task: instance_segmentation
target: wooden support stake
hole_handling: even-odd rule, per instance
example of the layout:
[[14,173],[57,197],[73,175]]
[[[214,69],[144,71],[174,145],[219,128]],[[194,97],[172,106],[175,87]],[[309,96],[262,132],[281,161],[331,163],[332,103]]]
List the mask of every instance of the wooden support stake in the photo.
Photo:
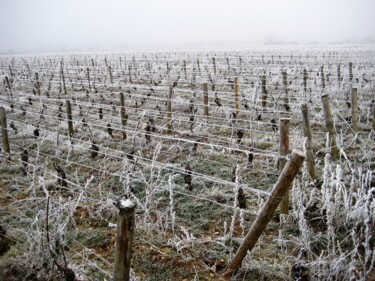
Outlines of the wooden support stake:
[[340,66],[338,63],[337,68],[337,80],[339,87],[341,84],[341,73]]
[[131,263],[132,249],[133,235],[135,227],[135,212],[136,204],[132,200],[128,199],[121,199],[116,202],[116,206],[119,210],[117,221],[117,229],[115,249],[115,257],[114,272],[113,281],[130,281],[130,267]]
[[354,134],[357,134],[358,132],[358,105],[357,92],[357,88],[352,88],[351,91],[351,100],[352,118],[352,127]]
[[216,62],[215,57],[212,57],[213,67],[214,75],[216,75]]
[[238,92],[238,77],[234,77],[234,82],[235,98],[235,102],[236,114],[236,118],[238,118],[239,114],[239,107]]
[[40,85],[38,73],[36,71],[35,76],[35,81],[36,79],[35,86],[36,92],[39,97],[41,94]]
[[334,159],[338,157],[338,150],[337,146],[336,137],[334,126],[333,119],[330,107],[329,96],[326,94],[321,96],[321,98],[323,105],[323,109],[325,118],[326,130],[328,132],[329,136],[329,141],[331,148],[331,154]]
[[187,61],[183,60],[183,68],[185,80],[187,80],[187,73],[186,66],[186,62]]
[[209,116],[208,99],[208,87],[207,83],[203,83],[203,94],[204,110],[204,116],[208,117]]
[[167,133],[172,133],[172,103],[173,91],[173,87],[169,87],[169,93],[167,103],[166,117],[167,121]]
[[4,107],[0,107],[0,119],[2,135],[3,149],[9,156],[10,158],[10,149],[8,135],[7,126],[6,111]]
[[[289,146],[289,125],[290,119],[286,118],[282,118],[281,120],[280,118],[280,143],[279,152],[280,156],[285,156],[288,154]],[[287,191],[285,195],[280,204],[280,213],[283,214],[288,214],[289,206],[289,192]],[[286,163],[286,159],[280,158],[279,161],[279,170],[282,171]]]
[[324,70],[324,66],[321,66],[320,71],[321,80],[321,84],[323,91],[325,88],[325,81]]
[[353,75],[352,70],[352,66],[353,66],[352,62],[349,62],[349,81],[352,82]]
[[286,71],[282,71],[282,81],[284,88],[285,95],[284,98],[284,106],[286,109],[286,111],[290,111],[289,103],[288,92],[288,86],[287,77],[287,73]]
[[298,150],[293,150],[292,153],[291,158],[284,167],[279,177],[277,182],[273,188],[269,197],[268,197],[256,219],[253,223],[243,242],[237,251],[231,262],[229,264],[224,275],[226,277],[232,276],[239,268],[248,251],[251,251],[254,246],[266,227],[277,207],[292,183],[303,162],[305,157],[302,151]]
[[265,105],[266,107],[267,101],[266,102],[267,98],[266,81],[266,75],[262,75],[261,78],[261,82],[262,98],[262,106],[264,109]]
[[125,105],[124,98],[124,94],[122,93],[120,93],[120,115],[121,119],[122,129],[123,140],[126,140],[127,138],[127,136],[125,128],[127,122],[126,118]]
[[67,116],[68,126],[68,130],[69,136],[71,140],[71,143],[73,140],[73,133],[74,133],[72,117],[71,104],[69,100],[66,100],[66,106]]
[[307,71],[305,68],[303,71],[303,83],[304,91],[306,94],[307,90],[307,82],[308,76]]
[[317,175],[315,165],[313,150],[312,143],[312,133],[310,123],[310,119],[308,105],[306,104],[302,104],[301,107],[302,117],[303,121],[303,125],[304,137],[307,138],[306,147],[306,155],[307,167],[309,175],[312,180],[316,180],[317,179]]

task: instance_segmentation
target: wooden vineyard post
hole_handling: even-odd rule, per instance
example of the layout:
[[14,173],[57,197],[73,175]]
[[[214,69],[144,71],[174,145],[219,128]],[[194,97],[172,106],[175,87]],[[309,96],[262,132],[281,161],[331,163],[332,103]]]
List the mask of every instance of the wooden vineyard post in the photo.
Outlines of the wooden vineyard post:
[[73,142],[73,131],[74,133],[72,117],[71,104],[69,100],[66,100],[67,119],[68,123],[68,131],[71,142]]
[[216,62],[215,57],[212,57],[213,69],[215,77],[216,75]]
[[136,204],[132,200],[128,199],[120,199],[116,204],[117,209],[118,207],[119,212],[117,220],[117,229],[115,249],[115,257],[114,272],[113,281],[126,281],[130,280],[130,269],[132,252],[132,248],[133,236],[135,225],[135,212]]
[[63,64],[63,60],[61,60],[61,62],[60,73],[63,85],[64,93],[66,96],[67,94],[66,86],[65,82],[65,79],[63,67],[64,67]]
[[[289,125],[290,119],[286,118],[282,118],[281,120],[280,118],[280,143],[279,152],[280,156],[285,156],[288,154],[289,146]],[[290,192],[286,191],[285,195],[281,201],[280,204],[280,213],[283,214],[288,214],[289,206],[289,193]],[[286,163],[286,159],[280,157],[279,162],[279,170],[282,171]]]
[[11,85],[7,76],[5,76],[5,80],[8,90],[8,92],[11,98],[13,99]]
[[306,155],[307,167],[309,175],[312,180],[316,180],[317,179],[317,175],[316,171],[314,158],[312,144],[312,135],[310,123],[309,110],[307,104],[302,104],[301,107],[302,117],[303,121],[303,125],[304,137],[307,139],[306,144]]
[[357,88],[352,88],[351,91],[351,100],[352,118],[352,127],[354,134],[357,134],[358,132],[358,105],[357,92]]
[[173,91],[173,87],[169,87],[169,93],[167,103],[166,117],[167,121],[167,133],[171,133],[172,131],[172,103]]
[[204,116],[207,117],[209,116],[208,99],[208,87],[207,83],[203,83],[203,94],[204,110]]
[[256,219],[253,223],[243,242],[237,251],[235,255],[229,264],[224,275],[226,277],[232,276],[239,268],[248,251],[251,251],[254,246],[266,227],[278,205],[288,190],[301,166],[305,157],[302,151],[298,150],[293,150],[292,152],[291,159],[287,162],[269,196],[263,206]]
[[303,83],[304,91],[306,94],[307,90],[307,82],[308,76],[307,71],[305,68],[303,71]]
[[261,78],[261,83],[262,99],[262,107],[263,109],[266,105],[267,101],[266,102],[267,98],[266,81],[266,75],[262,75]]
[[282,71],[282,84],[283,82],[285,96],[284,97],[284,106],[286,109],[286,111],[290,111],[288,95],[288,86],[287,77],[287,73],[286,71]]
[[352,66],[353,66],[352,62],[349,62],[349,82],[352,82],[353,75],[352,72]]
[[374,101],[372,108],[372,129],[374,135],[375,133],[375,103]]
[[10,149],[8,136],[7,125],[6,115],[6,111],[4,107],[0,107],[0,120],[2,135],[3,148],[4,150],[9,156],[10,158]]
[[35,81],[36,79],[35,86],[36,92],[39,97],[41,95],[40,86],[39,77],[37,71],[35,74]]
[[238,119],[239,113],[239,107],[238,92],[238,77],[234,77],[234,83],[235,97],[235,101],[236,115]]
[[341,84],[341,75],[340,64],[338,64],[337,67],[337,80],[339,87]]
[[183,60],[183,68],[185,80],[187,80],[187,73],[186,66],[186,62],[187,61]]
[[125,140],[127,139],[127,135],[125,130],[126,122],[127,124],[125,109],[124,95],[121,91],[120,96],[120,113],[122,128],[122,134],[123,140]]
[[323,109],[325,118],[326,130],[329,136],[329,142],[331,149],[331,154],[333,158],[337,158],[338,156],[338,151],[336,139],[336,135],[335,133],[333,120],[331,110],[330,108],[329,97],[327,94],[321,96],[321,98],[323,105]]
[[324,66],[321,66],[320,71],[321,80],[321,84],[323,91],[325,88],[325,83],[324,70]]

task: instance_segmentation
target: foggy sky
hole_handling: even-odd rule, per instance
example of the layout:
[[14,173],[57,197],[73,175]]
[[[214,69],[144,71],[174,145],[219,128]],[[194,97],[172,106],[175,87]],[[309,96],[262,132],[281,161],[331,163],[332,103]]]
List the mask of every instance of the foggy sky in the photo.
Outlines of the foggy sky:
[[294,41],[303,43],[315,41],[323,43],[351,39],[375,38],[375,0],[225,0],[102,0],[0,0],[0,52],[13,51],[19,52],[30,51],[85,50],[104,50],[139,47],[169,47],[223,44],[240,44],[285,41]]

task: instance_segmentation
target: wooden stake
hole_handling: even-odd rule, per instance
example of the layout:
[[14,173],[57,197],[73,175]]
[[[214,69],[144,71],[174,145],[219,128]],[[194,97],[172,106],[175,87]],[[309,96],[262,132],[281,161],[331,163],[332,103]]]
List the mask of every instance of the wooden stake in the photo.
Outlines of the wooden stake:
[[69,136],[71,140],[72,143],[73,141],[73,133],[74,133],[72,117],[71,104],[69,100],[66,100],[67,119],[68,123],[68,130]]
[[303,83],[304,91],[306,94],[307,90],[307,82],[308,76],[307,71],[305,68],[303,71]]
[[3,148],[4,150],[9,156],[10,158],[10,149],[8,135],[7,126],[6,111],[4,107],[0,107],[0,119],[2,135]]
[[324,70],[324,66],[321,66],[320,71],[321,80],[321,84],[323,91],[325,88],[325,83]]
[[352,72],[352,66],[353,66],[352,62],[349,62],[349,81],[352,82],[353,75]]
[[234,84],[235,96],[235,100],[236,114],[237,119],[239,115],[239,107],[238,92],[238,77],[234,77]]
[[352,118],[352,127],[354,134],[357,134],[358,132],[358,107],[357,92],[357,88],[352,88],[351,91],[351,100]]
[[341,84],[341,73],[340,66],[338,63],[337,68],[337,80],[339,87]]
[[287,77],[287,73],[286,71],[282,71],[282,80],[284,88],[285,95],[284,98],[284,106],[286,109],[286,111],[290,111],[289,103],[288,92],[288,86]]
[[132,200],[128,199],[121,199],[116,203],[116,207],[120,210],[117,219],[117,229],[115,249],[115,257],[114,272],[113,281],[130,281],[130,267],[131,263],[132,249],[133,235],[135,227],[135,212],[136,204]]
[[204,110],[204,116],[208,117],[209,116],[208,99],[208,87],[207,83],[203,83],[203,94]]
[[[280,143],[279,152],[280,156],[285,156],[288,154],[289,146],[289,125],[290,119],[286,118],[282,118],[281,120],[280,118]],[[285,195],[280,204],[280,213],[283,214],[288,214],[289,206],[289,192],[287,191]],[[282,171],[286,163],[286,159],[280,158],[279,161],[279,170]]]
[[231,262],[229,264],[224,275],[226,277],[232,276],[239,268],[248,251],[251,251],[254,246],[266,227],[280,202],[289,188],[301,166],[305,157],[302,151],[298,150],[293,150],[292,153],[291,158],[284,167],[277,182],[273,188],[270,195],[261,210],[246,236],[243,242],[237,251]]
[[38,73],[36,71],[35,76],[35,81],[36,79],[35,86],[36,92],[39,97],[41,94],[40,85]]
[[214,75],[216,75],[216,64],[215,57],[212,57],[213,67]]
[[267,98],[266,81],[266,75],[262,75],[261,78],[261,82],[262,98],[262,106],[264,109],[265,105],[266,107],[267,101],[266,102]]
[[336,137],[333,120],[331,110],[330,108],[329,97],[327,94],[321,96],[321,98],[323,105],[324,117],[325,115],[326,130],[329,134],[329,141],[331,148],[331,154],[333,158],[337,158],[338,156],[338,150],[337,146]]
[[125,128],[127,122],[126,118],[125,105],[124,98],[124,94],[122,93],[120,93],[120,115],[121,119],[122,129],[123,140],[126,140],[127,138],[127,136]]
[[312,145],[312,134],[311,130],[309,112],[308,105],[306,104],[302,104],[301,107],[302,117],[303,121],[303,125],[304,137],[307,138],[306,147],[306,155],[307,167],[309,175],[312,180],[316,180],[317,179],[317,175],[315,165],[313,150]]
[[186,62],[187,61],[183,60],[183,68],[185,80],[187,80],[187,75],[186,66]]
[[167,103],[166,117],[167,121],[167,133],[172,133],[172,103],[173,91],[173,87],[169,87],[169,93]]

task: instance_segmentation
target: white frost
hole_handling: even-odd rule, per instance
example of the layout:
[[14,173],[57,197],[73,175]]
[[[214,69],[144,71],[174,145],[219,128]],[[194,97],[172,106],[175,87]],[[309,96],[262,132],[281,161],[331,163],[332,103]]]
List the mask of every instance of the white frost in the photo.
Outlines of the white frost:
[[130,209],[135,207],[136,205],[132,200],[128,199],[124,200],[125,199],[121,199],[120,202],[120,208],[123,209],[123,208],[126,209]]

